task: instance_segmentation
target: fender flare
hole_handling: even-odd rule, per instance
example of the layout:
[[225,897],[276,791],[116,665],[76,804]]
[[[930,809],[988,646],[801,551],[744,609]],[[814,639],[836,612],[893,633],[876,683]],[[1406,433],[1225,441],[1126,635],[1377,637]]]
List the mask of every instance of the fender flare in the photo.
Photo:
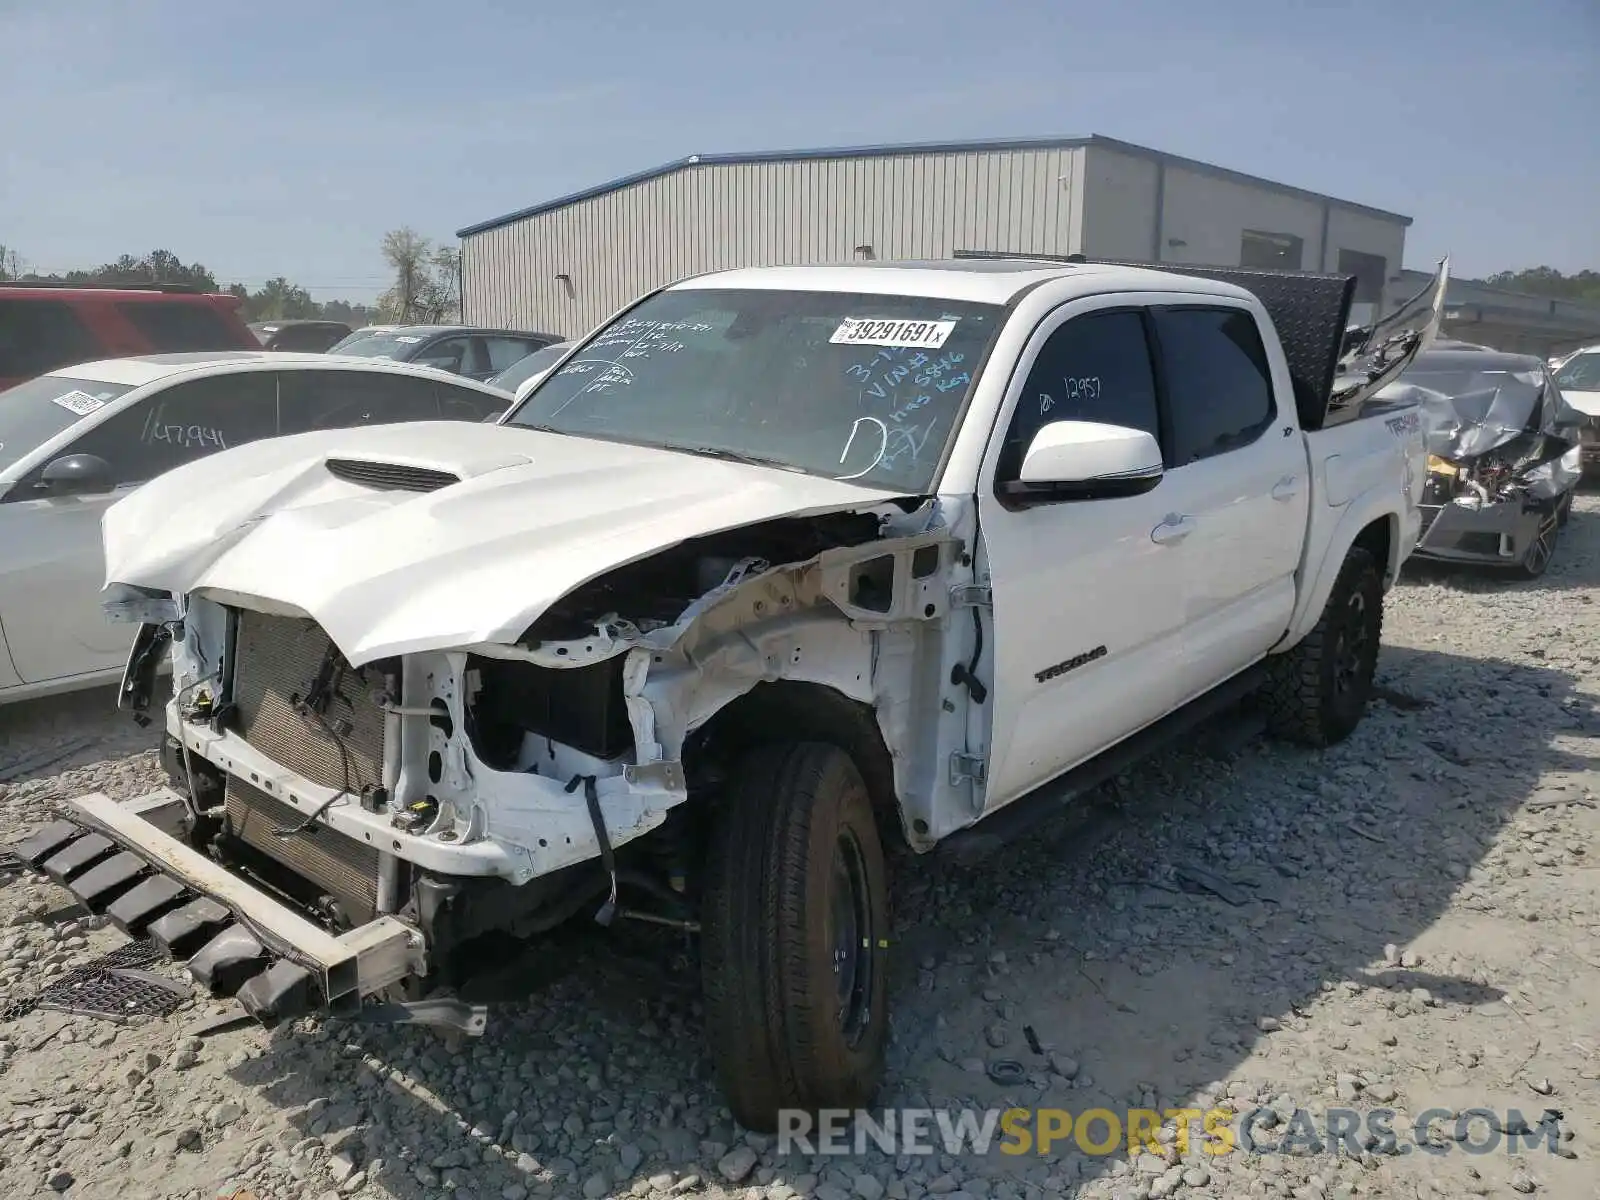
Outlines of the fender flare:
[[1388,560],[1381,565],[1385,573],[1385,591],[1393,583],[1411,548],[1406,542],[1405,522],[1392,490],[1374,487],[1349,502],[1328,537],[1326,548],[1314,574],[1303,576],[1301,597],[1285,635],[1273,649],[1274,653],[1286,651],[1300,642],[1316,624],[1324,609],[1345,559],[1364,531],[1380,521],[1388,521]]

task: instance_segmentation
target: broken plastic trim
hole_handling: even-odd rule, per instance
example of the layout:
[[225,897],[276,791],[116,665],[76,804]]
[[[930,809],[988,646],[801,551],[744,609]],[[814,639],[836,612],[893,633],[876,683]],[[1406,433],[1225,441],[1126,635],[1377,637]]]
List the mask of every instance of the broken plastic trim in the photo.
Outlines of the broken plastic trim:
[[453,1029],[470,1036],[480,1036],[486,1031],[488,1006],[481,1004],[470,1004],[450,997],[441,997],[410,1002],[368,1005],[347,1014],[340,1014],[337,1019],[352,1024],[397,1025],[419,1025]]
[[1370,326],[1348,330],[1336,368],[1329,403],[1329,413],[1358,408],[1404,372],[1436,339],[1441,320],[1449,274],[1449,260],[1443,259],[1433,280],[1392,314]]

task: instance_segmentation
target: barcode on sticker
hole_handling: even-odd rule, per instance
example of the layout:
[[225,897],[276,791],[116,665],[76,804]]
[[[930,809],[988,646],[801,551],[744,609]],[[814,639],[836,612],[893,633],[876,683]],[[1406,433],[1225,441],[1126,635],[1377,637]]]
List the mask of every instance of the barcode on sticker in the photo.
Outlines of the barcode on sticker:
[[935,348],[942,346],[954,330],[955,320],[926,320],[846,318],[830,337],[830,343],[898,347]]
[[104,406],[104,402],[99,399],[80,390],[73,390],[52,398],[53,403],[80,416],[91,414]]

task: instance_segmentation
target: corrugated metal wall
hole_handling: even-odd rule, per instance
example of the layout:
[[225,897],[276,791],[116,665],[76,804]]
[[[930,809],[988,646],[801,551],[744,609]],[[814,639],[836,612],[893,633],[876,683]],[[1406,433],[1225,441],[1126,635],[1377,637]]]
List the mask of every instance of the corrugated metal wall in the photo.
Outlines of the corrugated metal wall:
[[465,320],[545,330],[572,336],[584,333],[647,290],[692,274],[729,267],[850,261],[858,245],[870,245],[877,259],[943,257],[958,249],[985,248],[1071,253],[1082,249],[1083,147],[1062,149],[903,155],[696,166],[471,236],[462,241]]

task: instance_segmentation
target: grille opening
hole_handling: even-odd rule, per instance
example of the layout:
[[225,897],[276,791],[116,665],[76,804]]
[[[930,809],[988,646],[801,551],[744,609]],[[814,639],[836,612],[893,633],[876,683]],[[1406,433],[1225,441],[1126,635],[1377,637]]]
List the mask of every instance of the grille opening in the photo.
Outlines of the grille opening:
[[430,492],[461,482],[459,477],[449,472],[413,466],[347,459],[328,459],[325,465],[330,474],[345,481],[376,489]]
[[479,691],[467,711],[467,733],[479,758],[495,770],[513,770],[527,734],[550,739],[604,760],[616,760],[634,746],[623,693],[622,674],[626,656],[620,656],[578,668],[554,668],[516,661],[469,656],[467,670],[479,672]]

